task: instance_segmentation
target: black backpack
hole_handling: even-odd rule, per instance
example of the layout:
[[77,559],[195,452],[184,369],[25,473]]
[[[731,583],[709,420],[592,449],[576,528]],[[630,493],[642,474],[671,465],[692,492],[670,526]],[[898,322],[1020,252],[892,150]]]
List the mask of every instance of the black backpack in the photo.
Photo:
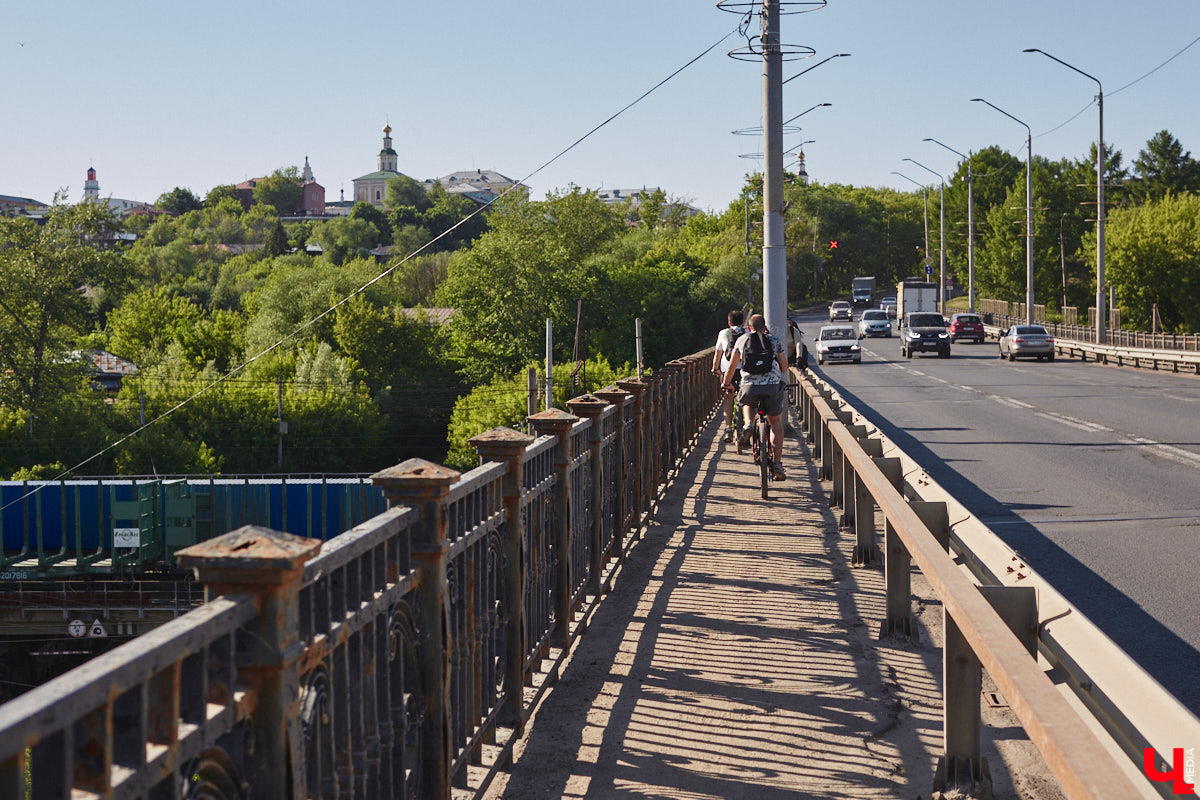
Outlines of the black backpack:
[[767,334],[752,332],[749,336],[749,341],[744,353],[740,366],[741,372],[753,375],[761,375],[771,372],[775,356],[774,350]]

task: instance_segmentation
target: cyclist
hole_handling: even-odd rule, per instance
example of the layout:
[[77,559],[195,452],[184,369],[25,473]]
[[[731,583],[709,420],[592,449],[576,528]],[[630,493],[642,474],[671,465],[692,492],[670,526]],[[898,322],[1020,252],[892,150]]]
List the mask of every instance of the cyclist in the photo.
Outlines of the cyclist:
[[742,443],[747,444],[752,433],[750,414],[754,402],[761,398],[771,428],[770,447],[763,446],[763,456],[770,454],[770,467],[774,480],[786,480],[786,475],[782,462],[783,431],[782,416],[786,400],[786,384],[784,377],[788,368],[785,351],[779,339],[767,330],[765,318],[758,313],[749,317],[749,330],[736,341],[725,375],[723,385],[727,391],[732,391],[732,375],[740,369],[742,374],[738,398],[743,405],[746,417],[746,426],[742,434]]
[[[743,325],[744,319],[744,314],[739,308],[729,311],[727,318],[728,327],[722,330],[718,335],[716,342],[712,368],[712,373],[719,376],[723,375],[729,366],[730,356],[736,342],[745,332]],[[724,441],[728,443],[733,441],[733,393],[726,393],[723,402],[723,413],[726,430]],[[740,381],[740,372],[735,371],[732,384],[736,387]]]

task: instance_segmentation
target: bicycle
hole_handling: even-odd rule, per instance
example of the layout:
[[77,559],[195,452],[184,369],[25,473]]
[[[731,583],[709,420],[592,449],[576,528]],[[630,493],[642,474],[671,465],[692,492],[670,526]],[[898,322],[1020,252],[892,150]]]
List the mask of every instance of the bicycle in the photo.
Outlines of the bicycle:
[[761,499],[769,499],[769,481],[772,480],[770,465],[770,421],[764,406],[765,397],[760,395],[752,397],[754,421],[751,438],[752,445],[753,461],[759,467]]

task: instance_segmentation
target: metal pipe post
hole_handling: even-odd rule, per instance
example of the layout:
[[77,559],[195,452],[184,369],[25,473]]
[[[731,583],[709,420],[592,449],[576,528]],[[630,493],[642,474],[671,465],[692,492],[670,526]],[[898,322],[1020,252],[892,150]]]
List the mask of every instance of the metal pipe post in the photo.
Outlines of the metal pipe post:
[[764,0],[762,18],[764,142],[764,177],[763,306],[768,328],[780,337],[787,330],[787,294],[786,255],[783,205],[782,59],[779,26],[781,0]]

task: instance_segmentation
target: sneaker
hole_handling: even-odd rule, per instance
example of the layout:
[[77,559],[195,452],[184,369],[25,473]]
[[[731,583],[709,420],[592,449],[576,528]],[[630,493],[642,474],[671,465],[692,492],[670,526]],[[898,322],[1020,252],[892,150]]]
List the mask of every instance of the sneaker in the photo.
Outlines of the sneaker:
[[753,429],[748,427],[742,431],[739,438],[739,443],[742,448],[746,448],[751,445],[753,434]]
[[732,428],[727,428],[723,438],[724,443],[731,443],[733,440],[733,432]]
[[781,461],[777,461],[770,464],[770,469],[773,480],[782,481],[787,479],[787,477]]

